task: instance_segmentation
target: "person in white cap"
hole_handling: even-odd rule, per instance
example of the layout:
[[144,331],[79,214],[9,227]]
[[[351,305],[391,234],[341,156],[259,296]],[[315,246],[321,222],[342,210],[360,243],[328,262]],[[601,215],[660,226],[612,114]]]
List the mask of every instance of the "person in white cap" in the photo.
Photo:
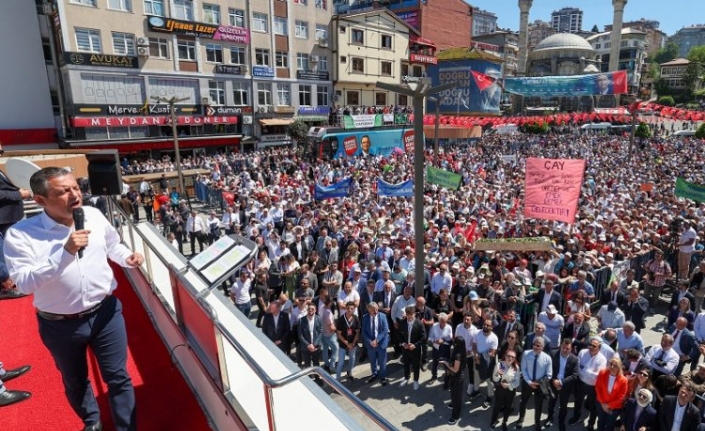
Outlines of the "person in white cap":
[[551,303],[544,312],[539,313],[537,321],[545,325],[546,329],[545,335],[549,338],[551,346],[559,346],[560,342],[561,333],[565,325],[565,319],[559,314],[557,308]]
[[624,409],[621,417],[625,431],[638,430],[651,430],[655,428],[655,423],[657,412],[652,405],[653,395],[651,391],[645,388],[638,391],[635,398],[628,398],[625,403]]

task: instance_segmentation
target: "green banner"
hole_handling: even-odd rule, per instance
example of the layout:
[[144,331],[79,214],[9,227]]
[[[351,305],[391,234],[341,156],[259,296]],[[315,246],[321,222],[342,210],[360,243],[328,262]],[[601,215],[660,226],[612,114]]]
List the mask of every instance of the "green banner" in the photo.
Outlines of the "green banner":
[[349,129],[360,128],[379,127],[383,125],[383,114],[366,114],[362,115],[344,115],[344,128]]
[[705,186],[685,181],[683,178],[677,178],[674,192],[675,196],[682,197],[698,202],[705,202]]
[[459,188],[461,179],[462,178],[460,174],[457,174],[433,167],[429,166],[428,165],[426,175],[427,173],[427,182],[441,186],[445,188],[450,189],[456,190]]

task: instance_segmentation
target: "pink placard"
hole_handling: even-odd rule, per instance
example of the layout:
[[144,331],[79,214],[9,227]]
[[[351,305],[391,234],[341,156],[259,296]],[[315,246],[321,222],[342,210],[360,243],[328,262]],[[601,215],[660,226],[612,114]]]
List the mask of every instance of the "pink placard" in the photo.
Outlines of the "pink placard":
[[526,218],[532,218],[561,221],[568,223],[574,223],[576,217],[578,201],[582,184],[585,166],[585,160],[528,158],[526,164],[525,192],[524,213]]

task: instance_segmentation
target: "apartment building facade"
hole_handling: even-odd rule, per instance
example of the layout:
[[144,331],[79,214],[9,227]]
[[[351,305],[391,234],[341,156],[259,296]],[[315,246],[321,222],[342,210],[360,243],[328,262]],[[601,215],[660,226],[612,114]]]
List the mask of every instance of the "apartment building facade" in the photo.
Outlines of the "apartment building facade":
[[329,63],[328,28],[333,9],[327,0],[260,1],[232,0],[58,0],[55,4],[54,25],[59,42],[56,50],[64,61],[61,69],[73,138],[67,142],[70,146],[89,147],[112,143],[123,152],[146,149],[168,151],[171,147],[168,100],[176,101],[177,130],[182,148],[202,148],[206,150],[239,145],[242,137],[254,137],[259,145],[281,145],[290,143],[285,128],[298,116],[314,124],[327,122],[332,86]]

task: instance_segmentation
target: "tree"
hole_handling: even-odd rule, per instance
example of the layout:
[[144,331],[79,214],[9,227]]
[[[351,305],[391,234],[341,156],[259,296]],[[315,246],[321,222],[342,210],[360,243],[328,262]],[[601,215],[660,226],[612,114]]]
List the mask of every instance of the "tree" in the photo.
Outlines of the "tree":
[[635,137],[640,138],[647,138],[651,137],[652,133],[650,129],[646,123],[642,122],[641,122],[637,128],[635,132]]
[[599,33],[599,29],[597,25],[596,24],[592,27],[591,32],[594,33]]
[[306,140],[308,133],[309,128],[304,121],[300,119],[297,119],[289,125],[288,129],[288,133],[292,140],[299,142]]
[[659,64],[665,63],[677,58],[679,51],[679,46],[672,42],[668,42],[663,48],[660,48],[654,56],[653,61]]
[[687,67],[684,79],[684,82],[688,90],[692,94],[697,90],[700,83],[703,79],[705,66],[705,46],[696,46],[689,51],[688,58],[690,63]]
[[658,80],[660,77],[660,66],[659,64],[655,62],[651,62],[649,65],[647,73],[647,77],[653,79]]
[[675,101],[673,97],[671,96],[663,96],[658,99],[658,103],[662,105],[671,107],[675,105]]
[[705,122],[703,125],[702,123],[698,129],[697,129],[695,133],[695,137],[699,139],[705,139]]

